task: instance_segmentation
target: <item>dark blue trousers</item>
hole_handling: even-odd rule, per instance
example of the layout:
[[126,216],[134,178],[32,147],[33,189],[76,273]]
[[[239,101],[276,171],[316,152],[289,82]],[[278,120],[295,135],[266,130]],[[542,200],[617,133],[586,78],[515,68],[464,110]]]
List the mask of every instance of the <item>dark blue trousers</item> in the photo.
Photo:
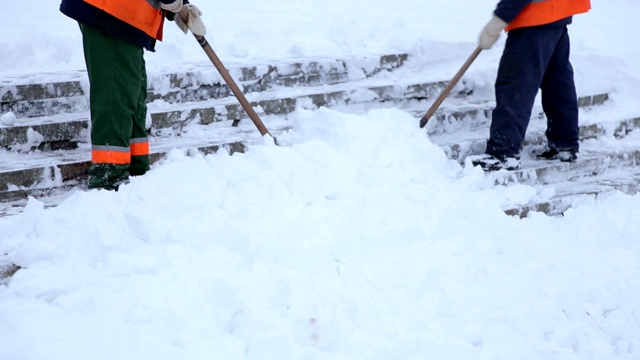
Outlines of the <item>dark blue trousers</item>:
[[578,105],[572,67],[569,60],[570,42],[566,26],[541,26],[516,29],[509,32],[504,51],[500,63],[495,86],[496,106],[493,111],[490,132],[486,153],[494,156],[503,157],[519,156],[520,151],[531,116],[533,105],[539,88],[540,89],[542,105],[547,118],[547,126],[546,135],[549,147],[561,150],[579,150]]

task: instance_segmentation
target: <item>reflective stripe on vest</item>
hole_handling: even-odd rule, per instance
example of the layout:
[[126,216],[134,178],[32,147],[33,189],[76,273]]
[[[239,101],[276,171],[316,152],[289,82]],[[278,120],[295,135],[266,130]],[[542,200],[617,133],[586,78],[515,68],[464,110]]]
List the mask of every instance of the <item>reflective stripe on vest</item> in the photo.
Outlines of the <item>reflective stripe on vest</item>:
[[144,156],[149,155],[149,145],[148,138],[136,138],[130,140],[130,150],[131,156]]
[[129,147],[108,146],[104,145],[92,145],[92,163],[113,164],[117,164],[121,165],[126,164],[130,164],[131,158],[130,160],[131,155]]
[[533,0],[530,4],[525,7],[511,23],[506,27],[506,31],[512,30],[517,28],[547,24],[563,19],[576,14],[587,12],[591,7],[590,0]]
[[164,17],[161,10],[153,7],[147,0],[83,0],[87,3],[108,13],[118,19],[123,21],[144,32],[148,35],[158,40],[162,40],[162,29]]

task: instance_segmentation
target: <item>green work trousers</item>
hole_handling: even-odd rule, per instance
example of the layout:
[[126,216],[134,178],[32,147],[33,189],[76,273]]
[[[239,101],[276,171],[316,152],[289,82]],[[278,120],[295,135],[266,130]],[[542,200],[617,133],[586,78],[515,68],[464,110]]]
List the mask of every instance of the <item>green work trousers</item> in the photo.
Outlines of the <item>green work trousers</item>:
[[92,146],[92,162],[89,172],[89,188],[111,188],[123,182],[131,175],[141,175],[149,170],[148,137],[145,124],[147,112],[146,102],[147,92],[147,79],[143,48],[115,38],[88,26],[80,24],[83,40],[83,46],[90,87],[91,140]]

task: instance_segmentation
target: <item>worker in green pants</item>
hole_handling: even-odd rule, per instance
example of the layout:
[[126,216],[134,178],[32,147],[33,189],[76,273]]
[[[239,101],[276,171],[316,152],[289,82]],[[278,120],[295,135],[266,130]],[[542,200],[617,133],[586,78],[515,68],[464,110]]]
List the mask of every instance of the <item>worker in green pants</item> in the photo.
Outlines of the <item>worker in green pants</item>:
[[107,188],[115,186],[127,180],[130,175],[143,175],[149,168],[149,145],[146,130],[146,100],[147,86],[145,65],[142,48],[108,35],[91,27],[81,24],[85,58],[90,84],[101,84],[90,88],[91,133],[92,151],[92,164],[89,170],[89,188]]
[[[131,176],[144,175],[149,169],[149,143],[146,130],[146,113],[147,78],[143,50],[155,51],[155,42],[162,39],[164,19],[174,20],[185,34],[188,30],[197,35],[204,35],[206,30],[200,18],[201,11],[186,0],[62,0],[60,7],[61,12],[79,22],[83,38],[83,46],[90,86],[91,137],[92,148],[88,187],[115,190]],[[182,16],[174,16],[180,12]]]

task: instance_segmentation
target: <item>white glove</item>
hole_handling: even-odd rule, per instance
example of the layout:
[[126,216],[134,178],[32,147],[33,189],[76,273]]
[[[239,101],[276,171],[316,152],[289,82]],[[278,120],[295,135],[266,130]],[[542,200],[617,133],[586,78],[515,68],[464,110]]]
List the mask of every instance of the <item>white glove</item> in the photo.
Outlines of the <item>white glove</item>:
[[193,34],[202,36],[206,35],[206,28],[201,19],[202,12],[193,4],[185,4],[179,14],[175,17],[175,21],[178,27],[186,34],[190,29]]
[[182,9],[183,1],[181,0],[175,0],[170,4],[160,3],[160,8],[169,11],[173,13],[177,13]]
[[506,27],[508,25],[505,21],[494,15],[490,21],[485,25],[480,34],[479,39],[479,47],[484,50],[490,49],[497,41],[500,36],[500,34]]

